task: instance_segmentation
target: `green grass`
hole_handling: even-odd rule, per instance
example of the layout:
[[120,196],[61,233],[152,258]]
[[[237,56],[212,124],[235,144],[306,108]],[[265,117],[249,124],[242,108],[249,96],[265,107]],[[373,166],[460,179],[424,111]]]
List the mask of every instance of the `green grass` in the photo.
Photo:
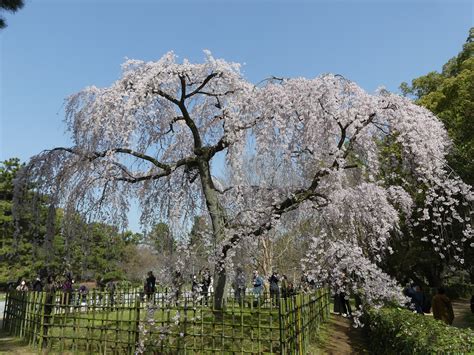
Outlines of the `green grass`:
[[[210,308],[204,307],[180,312],[180,317],[178,325],[173,320],[177,315],[177,309],[158,309],[154,315],[154,324],[148,324],[146,328],[149,334],[144,344],[162,347],[162,349],[191,348],[204,350],[209,349],[219,349],[225,351],[238,351],[243,349],[255,352],[278,351],[280,337],[278,311],[270,308],[253,309],[247,308],[229,308],[218,317]],[[134,345],[137,322],[137,314],[134,309],[107,312],[69,313],[54,314],[48,334],[54,341],[49,343],[62,343],[63,349],[72,349],[80,351],[103,351],[107,345],[117,351],[126,352],[130,343]],[[139,316],[140,322],[145,320],[145,313],[142,309]],[[61,350],[56,345],[50,350]]]
[[[49,317],[45,317],[46,325],[43,329],[40,323],[41,317],[36,318],[37,323],[28,323],[28,328],[39,336],[32,339],[42,339],[48,351],[64,353],[64,351],[95,353],[113,352],[118,353],[134,353],[137,333],[147,349],[154,349],[160,353],[174,353],[185,350],[191,353],[204,353],[216,351],[220,353],[248,352],[257,353],[279,352],[281,339],[285,339],[286,346],[293,347],[296,340],[295,327],[307,324],[310,314],[315,316],[320,308],[319,303],[308,297],[298,297],[297,300],[281,303],[284,322],[289,329],[280,331],[280,307],[273,307],[269,299],[259,304],[250,296],[243,307],[230,301],[226,305],[223,311],[217,312],[202,303],[194,303],[190,300],[182,301],[178,307],[173,303],[163,302],[152,312],[142,303],[136,303],[136,300],[122,299],[119,308],[110,308],[107,298],[98,298],[94,296],[89,299],[89,306],[59,305],[60,300]],[[28,309],[28,314],[38,313],[41,308],[34,309],[36,304],[32,302]],[[144,328],[146,332],[138,331],[138,326]]]
[[0,292],[0,301],[5,301],[6,299],[6,293]]
[[308,349],[307,353],[316,355],[321,354],[324,352],[320,349],[324,349],[326,345],[330,340],[331,336],[330,331],[331,333],[330,324],[327,322],[321,324],[315,334],[313,339],[311,339]]

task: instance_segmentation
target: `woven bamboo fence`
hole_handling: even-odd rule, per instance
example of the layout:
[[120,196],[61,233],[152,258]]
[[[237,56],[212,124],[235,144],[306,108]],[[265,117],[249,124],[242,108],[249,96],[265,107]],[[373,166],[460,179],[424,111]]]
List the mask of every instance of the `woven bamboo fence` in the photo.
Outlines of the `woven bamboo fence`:
[[212,295],[195,297],[190,293],[185,293],[177,300],[174,294],[159,291],[149,298],[137,291],[98,292],[93,290],[85,294],[57,292],[53,293],[12,291],[7,294],[4,313],[3,328],[11,335],[24,338],[32,347],[54,353],[78,352],[83,353],[115,353],[122,354],[147,353],[174,354],[233,353],[304,354],[319,326],[329,315],[329,292],[325,289],[318,289],[310,293],[293,295],[276,299],[263,295],[259,297],[252,295],[241,298],[239,302],[231,296],[226,298],[223,310],[213,310]]

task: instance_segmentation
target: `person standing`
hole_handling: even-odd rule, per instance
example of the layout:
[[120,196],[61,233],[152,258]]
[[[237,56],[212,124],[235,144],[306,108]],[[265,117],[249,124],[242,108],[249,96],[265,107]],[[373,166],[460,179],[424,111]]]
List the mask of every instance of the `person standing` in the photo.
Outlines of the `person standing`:
[[109,294],[109,303],[112,311],[114,309],[116,301],[115,303],[116,282],[112,280],[105,284]]
[[[192,297],[195,302],[198,299],[199,295],[203,295],[202,289],[203,287],[202,282],[199,282],[198,278],[194,273],[192,276],[192,287],[191,285]],[[201,275],[201,271],[199,274]]]
[[63,296],[63,303],[64,305],[68,305],[72,302],[73,292],[73,282],[72,277],[70,273],[67,273],[64,281],[62,287],[64,293]]
[[25,280],[21,280],[21,281],[16,288],[16,291],[25,292],[29,291],[28,290],[28,285],[27,287],[26,282]]
[[207,295],[211,292],[212,280],[211,272],[210,272],[209,268],[205,268],[203,274],[202,285],[203,283],[203,293],[205,293]]
[[254,296],[256,299],[256,304],[258,304],[262,295],[264,287],[264,282],[263,278],[259,275],[257,270],[255,270],[253,276],[253,290]]
[[439,287],[437,295],[433,296],[432,303],[432,307],[433,317],[438,320],[442,321],[449,325],[453,323],[454,318],[454,314],[452,305],[450,299],[446,296],[444,287]]
[[147,274],[146,282],[145,287],[145,293],[147,297],[147,300],[150,301],[156,291],[156,278],[151,270]]
[[414,305],[415,309],[415,311],[419,314],[424,314],[423,310],[423,306],[425,303],[425,297],[422,291],[420,286],[416,285],[415,287],[414,285],[414,291],[412,295],[412,301]]
[[181,296],[182,292],[182,288],[184,281],[181,272],[178,270],[177,269],[174,273],[173,278],[173,283],[174,293],[176,301],[175,301],[177,306],[179,304],[179,300]]
[[246,285],[246,277],[244,272],[242,268],[237,266],[236,273],[233,284],[234,292],[235,299],[239,305],[242,305],[245,297]]
[[78,293],[77,304],[80,305],[87,305],[87,299],[88,289],[85,285],[81,285],[79,288]]
[[33,283],[33,291],[38,292],[42,292],[43,288],[43,285],[40,278],[41,277],[37,277]]
[[280,291],[278,283],[280,278],[277,272],[275,271],[274,271],[269,279],[270,289],[270,296],[272,300],[273,305],[275,306],[278,304],[280,295]]
[[211,291],[212,279],[210,271],[207,267],[203,271],[202,275],[201,284],[201,294],[203,297],[205,303],[207,306],[208,300],[208,296],[210,296]]

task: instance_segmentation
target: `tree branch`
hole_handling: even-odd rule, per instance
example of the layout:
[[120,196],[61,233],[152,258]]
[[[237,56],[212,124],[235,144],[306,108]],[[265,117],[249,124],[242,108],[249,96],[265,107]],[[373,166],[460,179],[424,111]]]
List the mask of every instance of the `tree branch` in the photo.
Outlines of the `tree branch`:
[[118,166],[122,170],[130,177],[115,178],[115,180],[131,182],[133,183],[146,180],[153,180],[165,176],[170,175],[172,171],[181,166],[193,167],[197,166],[197,159],[194,157],[187,157],[179,160],[173,163],[164,164],[152,157],[132,150],[127,148],[118,148],[107,150],[102,152],[82,153],[72,148],[58,147],[51,150],[49,152],[58,151],[65,151],[82,157],[90,162],[97,159],[105,156],[110,153],[119,153],[128,154],[133,156],[150,162],[157,167],[164,170],[162,173],[146,175],[140,177],[136,177],[131,174],[126,167],[114,161],[114,165]]
[[219,73],[212,73],[208,75],[201,84],[195,90],[188,94],[183,96],[184,99],[186,99],[193,96],[201,91],[207,84],[211,79],[219,75]]

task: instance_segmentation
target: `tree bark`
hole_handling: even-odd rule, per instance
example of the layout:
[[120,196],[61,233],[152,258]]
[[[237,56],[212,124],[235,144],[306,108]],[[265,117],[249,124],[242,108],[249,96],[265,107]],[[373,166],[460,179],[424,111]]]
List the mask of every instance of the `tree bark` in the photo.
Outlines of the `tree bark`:
[[[218,199],[218,193],[213,184],[209,162],[205,159],[199,159],[198,166],[202,186],[205,197],[206,203],[210,216],[212,224],[213,235],[215,239],[215,246],[220,241],[224,240],[225,236],[225,222],[226,224],[225,212]],[[214,294],[214,308],[217,310],[222,310],[223,306],[223,301],[226,282],[226,271],[224,262],[220,262],[216,264],[215,274],[217,278]],[[220,255],[216,255],[218,260],[222,259]],[[218,254],[218,248],[214,251]]]

